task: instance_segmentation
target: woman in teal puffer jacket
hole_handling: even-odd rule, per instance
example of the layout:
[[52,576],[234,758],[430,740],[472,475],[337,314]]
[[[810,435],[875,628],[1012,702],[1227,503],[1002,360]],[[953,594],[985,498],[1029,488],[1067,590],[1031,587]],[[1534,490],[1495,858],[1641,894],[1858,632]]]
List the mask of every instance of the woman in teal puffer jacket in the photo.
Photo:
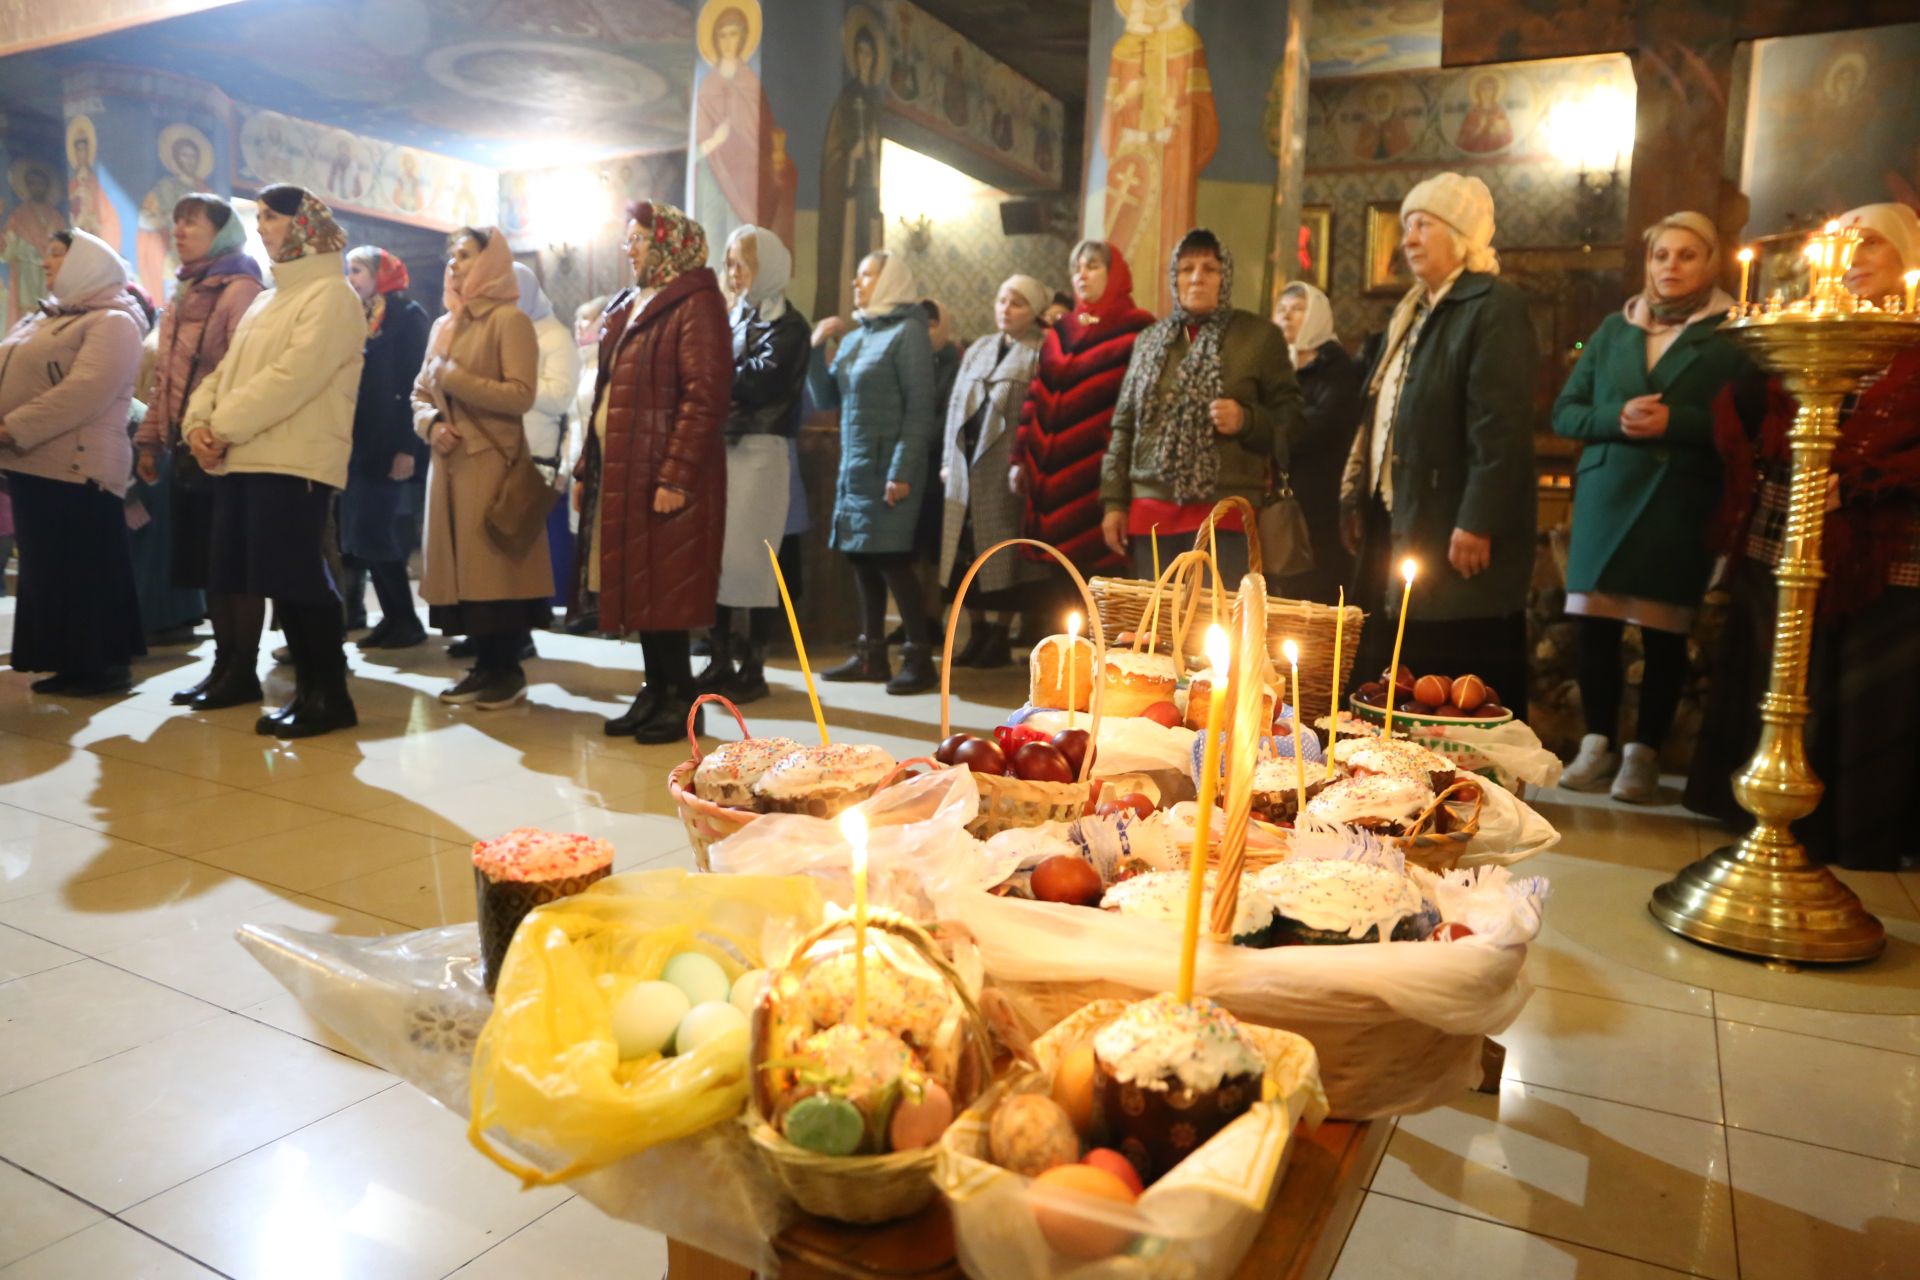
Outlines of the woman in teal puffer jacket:
[[[926,488],[927,460],[941,438],[931,346],[912,274],[903,259],[881,250],[862,260],[853,284],[857,323],[850,333],[840,317],[825,318],[816,326],[808,387],[817,406],[841,411],[841,448],[830,544],[852,563],[860,598],[862,628],[853,657],[822,675],[827,680],[885,682],[888,693],[905,694],[929,690],[938,680],[931,654],[932,638],[921,587],[913,569],[914,532]],[[891,590],[908,634],[901,671],[892,676],[885,639],[885,607]],[[830,362],[825,345],[841,333],[847,334]]]

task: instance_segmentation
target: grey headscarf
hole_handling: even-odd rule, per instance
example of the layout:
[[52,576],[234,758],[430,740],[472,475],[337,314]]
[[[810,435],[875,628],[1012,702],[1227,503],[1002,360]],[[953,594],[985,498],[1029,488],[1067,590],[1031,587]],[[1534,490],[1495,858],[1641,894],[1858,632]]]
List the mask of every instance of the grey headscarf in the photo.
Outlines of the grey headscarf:
[[[1136,443],[1155,442],[1159,449],[1156,472],[1172,489],[1176,503],[1211,501],[1217,493],[1219,459],[1209,410],[1212,402],[1225,396],[1220,346],[1232,314],[1231,295],[1234,268],[1232,254],[1210,231],[1195,227],[1175,247],[1168,266],[1174,301],[1172,314],[1149,327],[1138,339],[1120,393],[1120,404],[1132,404]],[[1223,273],[1218,302],[1209,316],[1190,316],[1179,301],[1177,265],[1182,254],[1203,247],[1210,251],[1216,243]],[[1170,393],[1158,394],[1159,380],[1172,342],[1191,324],[1197,328]]]

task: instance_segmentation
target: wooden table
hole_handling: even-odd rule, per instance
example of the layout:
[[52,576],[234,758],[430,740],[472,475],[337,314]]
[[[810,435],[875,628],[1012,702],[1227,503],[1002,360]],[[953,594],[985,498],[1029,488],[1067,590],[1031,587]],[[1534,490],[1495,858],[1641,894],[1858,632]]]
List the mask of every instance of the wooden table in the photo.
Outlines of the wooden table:
[[[1330,1274],[1392,1127],[1386,1123],[1327,1121],[1311,1136],[1297,1136],[1287,1169],[1267,1221],[1231,1280],[1320,1280]],[[875,1227],[857,1227],[811,1217],[788,1229],[775,1241],[783,1280],[960,1280],[962,1273],[955,1259],[951,1221],[944,1200],[937,1200],[911,1218]],[[668,1280],[751,1280],[746,1269],[670,1240]]]

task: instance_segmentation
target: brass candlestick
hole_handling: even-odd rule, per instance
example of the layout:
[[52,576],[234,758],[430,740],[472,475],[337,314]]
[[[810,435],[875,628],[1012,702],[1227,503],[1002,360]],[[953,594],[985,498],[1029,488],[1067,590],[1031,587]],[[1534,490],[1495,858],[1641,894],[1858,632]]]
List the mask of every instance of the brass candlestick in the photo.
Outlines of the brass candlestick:
[[1791,486],[1784,548],[1777,568],[1778,604],[1768,690],[1760,701],[1762,731],[1757,751],[1733,783],[1737,800],[1757,822],[1743,839],[1693,863],[1653,893],[1648,909],[1663,925],[1692,941],[1776,961],[1834,963],[1870,959],[1885,948],[1884,927],[1827,867],[1810,861],[1789,825],[1815,811],[1824,788],[1807,763],[1804,744],[1808,663],[1819,586],[1829,460],[1840,435],[1837,424],[1841,404],[1863,376],[1886,366],[1903,348],[1920,341],[1920,317],[1894,297],[1880,307],[1852,297],[1841,284],[1859,233],[1831,225],[1808,246],[1813,285],[1807,298],[1788,305],[1776,297],[1764,306],[1740,304],[1726,330],[1784,383],[1800,405],[1790,434]]

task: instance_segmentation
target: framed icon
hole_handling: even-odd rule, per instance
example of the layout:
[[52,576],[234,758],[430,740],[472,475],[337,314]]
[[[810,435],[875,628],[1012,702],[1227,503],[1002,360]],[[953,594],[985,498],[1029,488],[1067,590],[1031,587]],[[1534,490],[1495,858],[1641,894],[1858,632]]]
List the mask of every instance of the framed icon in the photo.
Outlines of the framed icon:
[[1296,278],[1312,283],[1324,293],[1330,290],[1332,241],[1331,230],[1332,206],[1324,204],[1302,205]]
[[1400,251],[1401,230],[1399,201],[1371,202],[1366,207],[1365,265],[1364,292],[1369,295],[1381,296],[1402,294],[1413,284],[1413,277]]

